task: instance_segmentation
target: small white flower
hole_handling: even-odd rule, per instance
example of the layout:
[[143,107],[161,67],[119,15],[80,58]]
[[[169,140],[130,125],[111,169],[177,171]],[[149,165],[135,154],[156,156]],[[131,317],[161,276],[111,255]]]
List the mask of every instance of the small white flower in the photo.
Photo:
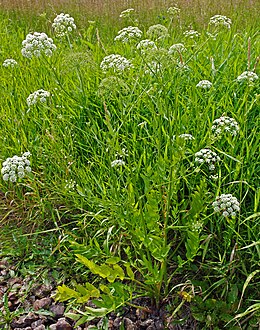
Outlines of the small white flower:
[[26,170],[29,174],[31,171],[31,167],[30,166],[26,166],[25,168],[25,172]]
[[205,89],[210,89],[212,87],[212,83],[210,81],[206,80],[202,80],[195,86],[197,87]]
[[179,134],[179,138],[186,140],[186,141],[188,140],[192,141],[190,140],[194,140],[194,137],[190,134],[185,133],[180,135]]
[[125,164],[125,162],[121,159],[117,159],[111,162],[111,167],[113,167],[124,166]]
[[181,10],[177,7],[175,5],[174,7],[170,7],[167,9],[167,13],[171,16],[179,15]]
[[142,32],[138,27],[134,27],[131,26],[124,28],[118,32],[118,35],[113,39],[116,41],[122,41],[123,43],[127,43],[133,40],[134,40],[138,39],[142,37]]
[[239,130],[239,126],[237,122],[234,119],[227,116],[222,116],[219,118],[214,120],[211,129],[214,135],[219,136],[226,132],[234,136],[236,136]]
[[28,150],[26,153],[25,151],[22,155],[23,158],[24,156],[27,161],[27,158],[31,156],[31,154]]
[[[45,103],[48,97],[50,97],[50,92],[46,91],[42,89],[40,89],[31,94],[27,97],[27,103],[29,107],[38,103]],[[25,157],[27,157],[26,155]]]
[[121,18],[129,18],[131,15],[135,10],[133,8],[129,8],[121,12],[122,13],[118,16]]
[[228,27],[226,28],[230,29],[232,23],[231,19],[223,15],[215,15],[211,17],[210,20],[209,24],[212,25],[217,26],[215,27],[221,26]]
[[137,48],[137,49],[141,51],[142,54],[144,54],[149,51],[156,50],[157,50],[157,48],[156,44],[152,41],[148,39],[143,39],[145,40],[142,40],[138,43]]
[[76,186],[76,181],[75,181],[71,179],[68,181],[69,180],[65,180],[66,184],[65,185],[65,189],[69,191],[74,190],[75,190]]
[[220,157],[214,152],[209,149],[205,148],[206,149],[202,149],[196,153],[195,154],[195,163],[198,163],[199,165],[206,164],[208,167],[210,171],[216,170],[215,169],[215,164],[220,161]]
[[176,52],[181,53],[186,52],[187,50],[183,44],[181,43],[176,43],[178,44],[174,44],[170,47],[168,52],[170,55],[176,53]]
[[160,24],[155,24],[157,25],[153,25],[148,28],[147,33],[148,38],[152,39],[156,39],[156,40],[164,38],[168,36],[168,29],[164,26]]
[[107,56],[101,61],[100,67],[104,73],[105,73],[110,70],[114,71],[114,73],[120,73],[125,70],[129,69],[133,67],[132,63],[124,57],[120,55],[116,54],[112,54]]
[[234,197],[230,194],[222,194],[215,199],[217,200],[213,202],[212,205],[214,209],[214,212],[219,213],[220,213],[225,217],[229,217],[229,216],[233,217],[236,216],[236,212],[234,211],[240,211],[240,208],[239,203],[236,197]]
[[18,156],[16,155],[11,158],[8,158],[3,162],[1,172],[4,181],[16,182],[18,177],[19,178],[24,178],[26,171],[27,173],[31,172],[31,167],[27,165],[24,169],[25,159],[26,159],[30,166],[30,161],[26,158],[25,158],[24,154],[28,155],[28,158],[30,154],[31,153],[27,152],[22,155],[23,156]]
[[193,38],[198,38],[200,35],[201,34],[197,31],[192,29],[190,30],[188,30],[183,33],[183,34],[186,38],[195,39]]
[[252,83],[259,78],[257,74],[251,71],[245,71],[240,75],[238,76],[236,80],[240,83],[247,82]]
[[17,180],[16,176],[10,176],[9,178],[10,182],[14,183],[14,182],[18,181]]
[[9,174],[7,173],[6,172],[3,176],[3,180],[6,181],[10,180],[9,179]]
[[191,224],[191,230],[197,232],[199,232],[203,227],[203,222],[199,221],[193,221]]
[[67,34],[73,32],[71,31],[76,30],[76,26],[74,22],[74,18],[72,17],[68,14],[60,13],[62,14],[57,15],[53,22],[52,26],[56,35],[59,37],[63,37]]
[[5,67],[9,67],[13,68],[17,66],[18,64],[16,60],[12,59],[6,59],[5,61],[4,59],[3,66]]
[[23,56],[28,58],[30,59],[34,56],[38,57],[42,55],[43,54],[47,56],[51,56],[52,52],[56,50],[56,45],[54,44],[52,39],[48,37],[45,33],[41,33],[35,32],[32,35],[31,33],[27,35],[25,41],[24,39],[22,43],[22,47],[23,47],[21,51]]

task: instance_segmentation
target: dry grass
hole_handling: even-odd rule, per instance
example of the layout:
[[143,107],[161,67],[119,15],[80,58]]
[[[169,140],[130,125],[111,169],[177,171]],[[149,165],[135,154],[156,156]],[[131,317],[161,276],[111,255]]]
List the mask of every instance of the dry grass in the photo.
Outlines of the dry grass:
[[248,16],[257,22],[258,14],[260,10],[260,2],[256,0],[178,0],[102,0],[0,0],[0,5],[2,10],[6,10],[14,12],[35,14],[50,13],[68,12],[83,21],[90,20],[98,16],[112,21],[118,18],[121,11],[128,8],[135,8],[137,12],[141,14],[142,17],[147,19],[152,18],[156,15],[160,14],[162,15],[166,13],[166,9],[171,6],[177,4],[181,9],[184,17],[187,24],[198,22],[202,23],[207,22],[209,17],[215,14],[223,14],[232,18],[236,18],[245,24]]

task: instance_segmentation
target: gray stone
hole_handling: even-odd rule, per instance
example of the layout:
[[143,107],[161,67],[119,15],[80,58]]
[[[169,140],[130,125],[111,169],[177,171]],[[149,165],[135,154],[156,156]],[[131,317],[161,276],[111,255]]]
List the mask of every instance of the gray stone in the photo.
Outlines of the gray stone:
[[64,319],[66,318],[60,318],[56,324],[56,330],[73,330],[72,326]]
[[113,325],[114,327],[118,327],[119,328],[121,324],[122,320],[122,318],[118,317],[114,320]]
[[136,329],[134,323],[128,318],[124,318],[124,322],[125,330],[134,330]]
[[155,328],[154,324],[149,325],[146,329],[147,330],[156,330],[156,326]]
[[[38,326],[38,327],[34,328],[34,330],[45,330],[46,329],[45,326],[43,324]],[[32,329],[33,329],[33,328]]]
[[51,305],[49,310],[54,314],[54,318],[56,318],[57,319],[62,317],[64,313],[65,309],[64,305],[62,304],[54,304],[56,305]]
[[163,322],[161,320],[157,320],[156,322],[155,320],[155,326],[157,330],[164,330],[165,328]]
[[32,329],[35,329],[40,326],[44,324],[45,320],[41,319],[40,319],[36,321],[31,324]]
[[27,326],[31,326],[32,323],[38,319],[38,316],[31,312],[29,312],[28,315],[24,316],[21,316],[19,319],[12,321],[11,326],[14,328],[26,328]]
[[49,329],[52,330],[56,330],[57,328],[56,329],[56,324],[53,324],[49,326]]
[[45,298],[44,298],[37,300],[33,303],[33,307],[35,310],[44,309],[48,309],[52,301],[52,299],[48,297],[47,297]]
[[32,290],[34,295],[38,298],[42,299],[43,298],[50,294],[51,290],[53,289],[51,285],[48,284],[48,285],[43,284],[43,285],[38,286]]

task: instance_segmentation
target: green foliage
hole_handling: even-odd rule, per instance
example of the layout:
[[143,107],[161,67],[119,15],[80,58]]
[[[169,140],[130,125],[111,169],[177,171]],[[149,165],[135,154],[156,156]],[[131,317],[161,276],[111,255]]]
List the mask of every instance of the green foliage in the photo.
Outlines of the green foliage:
[[[259,75],[258,57],[260,49],[258,31],[251,19],[243,26],[232,16],[233,23],[230,29],[218,28],[191,22],[201,32],[197,40],[185,38],[183,33],[190,27],[190,15],[173,20],[165,10],[148,21],[136,21],[146,39],[148,24],[167,24],[168,36],[155,40],[158,50],[143,55],[136,47],[136,43],[124,44],[113,41],[120,23],[107,25],[100,19],[81,26],[72,39],[59,39],[54,35],[47,15],[20,20],[16,19],[15,14],[0,11],[1,59],[14,57],[19,65],[15,68],[0,67],[1,164],[6,158],[29,150],[32,154],[32,174],[13,183],[0,180],[0,226],[5,226],[14,219],[33,229],[40,228],[40,235],[53,232],[57,237],[48,241],[50,247],[39,253],[33,240],[27,240],[27,235],[1,235],[1,256],[17,257],[24,261],[31,259],[30,270],[39,259],[52,266],[56,257],[69,265],[69,277],[77,282],[59,286],[56,298],[61,301],[72,300],[78,313],[69,315],[80,324],[95,317],[101,317],[129,302],[134,291],[140,296],[149,296],[157,307],[175,293],[174,288],[191,278],[202,290],[192,303],[194,317],[205,327],[222,327],[232,319],[239,320],[258,311],[257,293],[254,289],[259,267],[259,192],[257,188],[259,167],[259,81],[239,83],[236,79],[243,71],[250,70]],[[21,56],[21,44],[27,31],[44,31],[53,38],[58,50],[50,58],[40,57],[29,60]],[[221,193],[234,195],[239,201],[241,210],[235,219],[225,218],[213,210],[212,203]],[[114,53],[131,59],[134,67],[117,75],[102,72],[100,64],[104,57]],[[211,130],[213,121],[223,115],[235,118],[240,128],[237,135],[215,136]],[[221,157],[214,170],[195,162],[195,152],[207,147]],[[52,94],[48,102],[28,107],[26,100],[29,94],[43,87]],[[171,45],[183,42],[187,51],[168,54]],[[196,86],[203,78],[212,81],[211,89],[200,89]],[[82,312],[78,306],[86,304],[90,299],[97,308],[88,307]],[[153,62],[157,62],[159,70],[153,70]],[[234,307],[239,296],[240,304]]]
[[[234,312],[234,308],[232,304],[228,304],[223,301],[219,301],[215,299],[208,299],[203,301],[199,296],[195,297],[191,307],[192,314],[195,319],[200,322],[202,329],[208,329],[214,326],[214,329],[222,329],[225,324],[229,322],[232,318],[232,313]],[[230,329],[239,329],[237,325],[233,326],[230,325]]]
[[[67,301],[73,299],[78,304],[86,304],[90,299],[95,306],[95,308],[87,306],[84,307],[84,312],[79,312],[84,316],[80,317],[78,314],[68,313],[65,315],[77,321],[76,325],[80,325],[87,321],[91,320],[97,317],[102,317],[113,311],[115,311],[126,303],[131,300],[133,288],[130,287],[122,282],[115,281],[117,278],[122,281],[127,278],[123,269],[117,264],[120,260],[116,257],[108,258],[104,264],[99,265],[94,262],[89,260],[83,256],[76,254],[77,261],[85,265],[89,269],[92,274],[97,275],[108,281],[108,285],[106,285],[101,282],[98,288],[87,282],[83,285],[79,284],[75,284],[75,290],[70,288],[64,284],[57,287],[57,292],[54,298],[58,301]],[[128,264],[126,264],[126,271],[129,275],[129,279],[134,281],[134,276],[133,272]]]

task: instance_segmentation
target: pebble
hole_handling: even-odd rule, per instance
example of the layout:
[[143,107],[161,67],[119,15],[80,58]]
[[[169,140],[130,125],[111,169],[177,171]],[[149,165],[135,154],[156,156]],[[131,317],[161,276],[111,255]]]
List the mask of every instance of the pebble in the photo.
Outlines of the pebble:
[[63,316],[65,309],[64,305],[59,303],[57,304],[51,305],[50,307],[50,311],[54,314],[54,318],[57,319],[61,318]]
[[52,299],[48,297],[47,297],[45,298],[44,298],[37,300],[33,303],[33,307],[36,311],[40,309],[48,309],[52,301]]
[[66,318],[60,318],[56,324],[56,330],[73,330],[72,326],[64,319]]

